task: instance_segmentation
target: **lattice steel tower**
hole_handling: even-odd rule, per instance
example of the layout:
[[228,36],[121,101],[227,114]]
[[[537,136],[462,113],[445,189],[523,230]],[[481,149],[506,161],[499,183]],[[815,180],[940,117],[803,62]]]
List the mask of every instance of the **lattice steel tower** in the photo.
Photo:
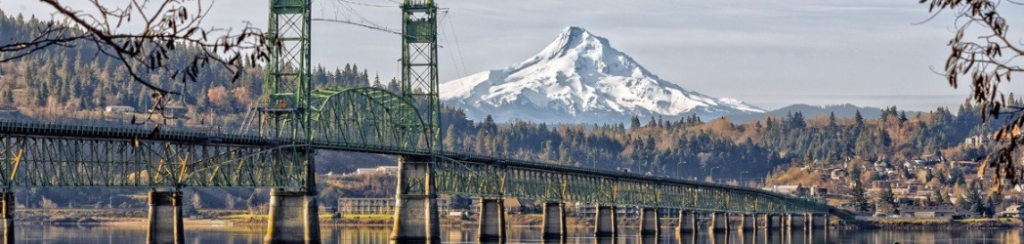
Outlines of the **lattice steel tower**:
[[266,36],[269,46],[269,62],[266,68],[264,90],[268,103],[263,113],[267,115],[265,128],[261,128],[261,135],[272,138],[289,138],[299,140],[308,139],[310,135],[310,97],[312,88],[311,81],[310,41],[311,25],[310,8],[311,0],[271,0],[269,26]]
[[439,151],[441,145],[440,108],[438,84],[437,25],[437,8],[433,0],[405,0],[401,7],[403,12],[402,65],[401,95],[414,103],[426,127],[427,139],[427,145],[430,150]]
[[[265,138],[292,142],[288,145],[281,145],[290,149],[273,155],[274,161],[285,162],[293,162],[291,167],[303,167],[295,170],[302,172],[303,186],[297,192],[280,189],[272,190],[267,233],[263,243],[296,243],[319,244],[320,240],[316,193],[314,150],[311,146],[313,136],[311,122],[311,96],[312,92],[310,39],[311,35],[311,0],[270,0],[269,28],[266,34],[269,48],[269,61],[266,68],[264,90],[267,106],[261,109],[261,120],[260,135]],[[289,169],[271,169],[271,173],[284,172]]]

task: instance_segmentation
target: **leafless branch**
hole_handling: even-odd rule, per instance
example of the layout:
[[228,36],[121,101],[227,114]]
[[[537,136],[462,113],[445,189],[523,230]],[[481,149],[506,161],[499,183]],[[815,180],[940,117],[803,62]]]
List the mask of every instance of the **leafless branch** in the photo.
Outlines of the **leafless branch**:
[[[94,44],[101,54],[114,58],[127,70],[132,81],[143,85],[155,93],[154,99],[164,99],[169,95],[177,94],[151,78],[155,74],[168,75],[173,80],[185,83],[198,82],[201,69],[213,65],[233,73],[233,82],[241,76],[243,62],[258,63],[267,60],[266,41],[261,30],[248,25],[236,32],[226,29],[205,27],[201,25],[207,13],[201,0],[131,0],[119,6],[94,0],[89,0],[93,8],[86,11],[63,5],[57,0],[38,0],[54,10],[55,19],[33,37],[7,42],[0,47],[0,62],[7,62],[25,57],[35,52],[54,47],[70,47],[83,44]],[[192,55],[188,63],[184,65],[170,63],[169,55],[185,51]]]
[[[983,115],[983,123],[989,123],[1003,115],[1006,119],[1003,126],[992,136],[997,143],[996,149],[985,157],[983,165],[979,170],[978,174],[983,177],[988,172],[992,172],[996,193],[1000,193],[1003,189],[1021,184],[1024,177],[1024,166],[1020,162],[1021,146],[1024,142],[1024,132],[1020,131],[1024,124],[1024,108],[1007,98],[999,86],[1011,81],[1013,75],[1024,72],[1017,58],[1024,55],[1024,49],[1020,43],[1011,42],[1007,36],[1009,29],[1006,20],[998,11],[1003,1],[997,0],[921,0],[920,3],[929,5],[929,11],[937,13],[943,10],[950,10],[955,16],[955,34],[948,43],[950,51],[945,67],[945,76],[948,84],[955,88],[963,81],[968,82],[972,93],[968,100],[978,105]],[[965,38],[968,33],[978,38]],[[1011,4],[1020,5],[1018,2],[1006,1]]]

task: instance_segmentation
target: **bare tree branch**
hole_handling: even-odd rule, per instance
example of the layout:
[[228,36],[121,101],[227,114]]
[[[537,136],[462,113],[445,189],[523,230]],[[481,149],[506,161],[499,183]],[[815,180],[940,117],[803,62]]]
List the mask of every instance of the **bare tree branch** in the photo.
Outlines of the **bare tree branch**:
[[[88,12],[63,5],[57,0],[38,0],[54,10],[54,17],[63,21],[52,21],[35,36],[0,45],[0,62],[7,62],[25,57],[35,52],[53,47],[69,47],[89,43],[96,45],[102,55],[114,58],[127,70],[132,81],[143,85],[158,94],[155,98],[163,99],[177,93],[150,79],[155,74],[169,75],[171,79],[185,83],[197,82],[201,69],[210,65],[218,66],[232,72],[234,81],[241,75],[243,62],[256,63],[267,60],[266,43],[262,31],[249,25],[238,31],[205,27],[201,25],[207,13],[201,0],[165,0],[159,1],[133,0],[114,7],[111,3],[104,4],[97,0],[89,0],[93,8]],[[198,49],[186,65],[169,65],[169,55],[183,48]]]
[[[181,95],[153,80],[154,75],[168,75],[170,79],[184,83],[199,82],[201,69],[213,65],[232,73],[232,82],[236,81],[244,71],[242,66],[247,62],[253,64],[268,60],[267,44],[262,31],[249,25],[237,32],[227,29],[205,27],[201,25],[207,13],[201,0],[131,0],[119,6],[110,3],[104,4],[97,0],[89,0],[93,9],[75,9],[61,4],[60,0],[38,0],[54,10],[54,19],[32,37],[15,37],[9,42],[0,42],[0,63],[16,60],[48,48],[61,47],[73,47],[84,44],[94,44],[101,55],[111,57],[124,67],[132,81],[143,85],[153,92],[154,105],[145,121],[161,125],[175,116],[163,112],[170,95]],[[193,54],[185,65],[169,63],[171,55],[183,53]]]
[[[1011,81],[1013,75],[1024,72],[1018,57],[1024,56],[1024,48],[1021,43],[1010,42],[1007,36],[1009,29],[1006,20],[998,11],[1002,1],[998,0],[920,0],[920,3],[929,5],[929,11],[937,13],[947,9],[954,13],[956,30],[954,35],[948,43],[950,51],[944,70],[947,83],[956,89],[961,81],[969,82],[972,93],[968,100],[976,103],[982,112],[983,123],[995,123],[1000,116],[1004,116],[1003,125],[992,137],[996,142],[996,149],[988,154],[978,172],[979,177],[991,173],[996,193],[1001,193],[1003,189],[1020,185],[1024,179],[1024,167],[1021,163],[1022,144],[1024,144],[1024,134],[1021,130],[1024,125],[1024,108],[1015,101],[1007,100],[1005,93],[1000,90],[1000,86]],[[978,36],[972,40],[964,37],[969,34]],[[1011,4],[1020,5],[1018,2],[1006,1]]]

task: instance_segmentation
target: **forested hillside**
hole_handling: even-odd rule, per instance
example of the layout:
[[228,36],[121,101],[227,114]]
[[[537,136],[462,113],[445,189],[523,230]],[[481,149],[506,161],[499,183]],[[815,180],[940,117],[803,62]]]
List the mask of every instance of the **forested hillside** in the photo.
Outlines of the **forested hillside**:
[[549,125],[518,121],[503,126],[488,119],[471,125],[456,109],[446,109],[447,121],[444,144],[447,149],[536,159],[574,165],[607,168],[628,168],[635,172],[688,177],[704,177],[712,174],[718,178],[761,177],[781,163],[820,164],[840,163],[856,158],[869,161],[918,159],[927,156],[942,156],[955,160],[969,160],[982,156],[982,147],[961,147],[967,137],[990,132],[987,126],[979,126],[981,120],[976,107],[965,105],[958,108],[956,114],[945,108],[938,108],[933,112],[908,115],[892,107],[885,109],[879,118],[865,118],[857,114],[853,119],[840,119],[833,116],[806,118],[799,112],[782,117],[767,117],[762,120],[744,124],[735,124],[725,118],[706,122],[694,116],[675,121],[648,118],[644,123],[640,118],[634,118],[628,124],[598,125]]
[[[104,106],[121,105],[134,107],[138,111],[146,111],[153,103],[150,92],[129,78],[125,68],[115,59],[100,54],[94,45],[76,45],[72,47],[51,47],[15,61],[0,64],[0,108],[15,109],[33,116],[43,118],[49,115],[99,116],[82,111],[100,111]],[[244,112],[262,96],[263,80],[263,68],[255,64],[248,64],[240,78],[231,83],[232,73],[205,66],[196,78],[201,82],[188,83],[172,80],[169,75],[153,75],[149,78],[154,84],[182,94],[171,98],[169,106],[183,106],[189,114],[185,118],[201,118],[224,117],[227,124],[232,123],[236,115]],[[314,67],[312,77],[316,87],[343,86],[363,86],[374,85],[382,88],[389,84],[396,88],[395,81],[381,82],[376,76],[371,84],[368,71],[353,64],[340,68],[328,69],[321,66]],[[22,16],[8,16],[0,10],[0,37],[30,37],[46,25],[39,20]],[[190,60],[196,49],[186,47],[170,53],[171,67],[181,66]],[[13,38],[0,38],[0,43],[17,40]]]

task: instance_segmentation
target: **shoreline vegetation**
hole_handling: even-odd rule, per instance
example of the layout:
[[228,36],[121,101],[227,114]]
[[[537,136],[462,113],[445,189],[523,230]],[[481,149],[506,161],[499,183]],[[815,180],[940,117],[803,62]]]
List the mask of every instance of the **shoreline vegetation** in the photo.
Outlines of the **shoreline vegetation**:
[[[15,212],[15,222],[20,225],[88,226],[144,227],[149,211],[140,209],[83,210],[79,209],[20,209]],[[899,230],[946,230],[967,229],[976,230],[1024,228],[1024,221],[1017,218],[983,218],[950,220],[942,219],[887,219],[852,221],[841,221],[837,218],[832,218],[830,226],[836,229],[876,229]],[[184,218],[184,225],[190,228],[212,228],[238,226],[266,226],[266,214],[251,215],[245,211],[217,210],[203,210],[198,214]],[[320,214],[320,226],[335,227],[389,227],[393,225],[392,216],[385,214],[373,214],[333,216],[329,214]],[[509,226],[540,226],[542,222],[541,214],[509,214],[507,218]],[[468,228],[477,226],[477,221],[472,218],[462,218],[442,216],[440,221],[443,226],[459,226]],[[590,228],[593,224],[591,218],[573,217],[566,217],[569,228],[578,229]],[[631,226],[640,224],[637,218],[619,218],[620,224]],[[676,218],[661,217],[662,226],[674,228]]]
[[957,219],[953,220],[941,219],[886,219],[870,221],[865,221],[861,226],[865,228],[869,228],[893,230],[958,230],[963,229],[978,230],[1001,229],[1011,229],[1024,227],[1024,222],[1018,218],[972,218],[970,219]]

